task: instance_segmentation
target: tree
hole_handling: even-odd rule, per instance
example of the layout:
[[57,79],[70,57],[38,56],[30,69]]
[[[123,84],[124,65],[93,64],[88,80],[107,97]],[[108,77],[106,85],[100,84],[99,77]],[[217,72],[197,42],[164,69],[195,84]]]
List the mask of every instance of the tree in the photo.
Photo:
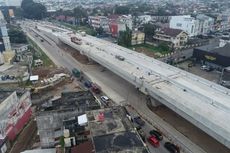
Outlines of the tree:
[[125,14],[129,14],[129,12],[130,8],[127,6],[116,6],[115,9],[115,14],[122,14],[120,15]]
[[43,4],[33,2],[33,0],[23,0],[21,4],[21,7],[23,11],[23,15],[25,18],[34,19],[40,20],[41,19],[45,17],[46,17],[47,13],[47,11],[44,5],[41,5]]
[[126,47],[130,47],[131,46],[132,32],[129,28],[129,27],[126,26],[126,30],[124,31],[120,31],[119,34],[118,41],[118,45],[120,45]]
[[156,26],[149,23],[148,24],[144,24],[144,29],[145,37],[148,39],[152,40],[153,35],[155,34]]
[[163,43],[161,43],[157,46],[163,51],[169,51],[170,49],[170,48],[167,43],[161,42]]
[[104,29],[100,26],[100,27],[96,29],[97,33],[97,34],[102,35],[104,33]]
[[10,38],[10,42],[13,43],[27,43],[26,34],[25,36],[24,32],[16,28],[10,28],[8,32],[8,34]]
[[87,13],[86,10],[85,10],[81,7],[77,6],[79,7],[77,7],[73,9],[73,13],[75,18],[79,24],[80,26],[81,23],[83,18],[87,17]]

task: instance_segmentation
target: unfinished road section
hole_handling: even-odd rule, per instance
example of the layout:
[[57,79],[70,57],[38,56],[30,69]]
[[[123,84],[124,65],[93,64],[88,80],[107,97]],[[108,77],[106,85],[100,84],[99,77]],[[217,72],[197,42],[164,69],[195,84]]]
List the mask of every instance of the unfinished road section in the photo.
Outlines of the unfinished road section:
[[[161,103],[165,105],[195,125],[220,142],[230,149],[230,90],[214,83],[187,72],[154,59],[142,54],[133,51],[117,45],[88,35],[84,36],[80,33],[73,33],[72,31],[64,30],[57,30],[59,31],[52,30],[51,26],[48,28],[41,25],[37,27],[58,37],[60,41],[74,48],[98,63],[115,73],[129,82],[136,86],[136,88],[160,102],[160,103],[153,102],[154,105],[158,105]],[[73,41],[73,37],[77,37],[76,41],[81,41],[77,43]]]

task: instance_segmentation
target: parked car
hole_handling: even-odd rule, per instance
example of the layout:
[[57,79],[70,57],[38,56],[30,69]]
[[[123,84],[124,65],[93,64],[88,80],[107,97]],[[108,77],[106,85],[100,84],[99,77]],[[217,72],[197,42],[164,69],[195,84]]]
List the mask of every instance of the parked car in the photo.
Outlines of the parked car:
[[104,102],[108,102],[109,100],[110,99],[106,96],[101,96],[101,100]]
[[171,153],[180,153],[179,147],[178,147],[175,145],[169,142],[166,142],[164,145],[165,148]]
[[148,133],[151,135],[156,137],[159,141],[163,140],[163,137],[161,133],[156,130],[152,130]]
[[92,84],[90,81],[85,81],[84,83],[85,87],[90,88],[91,88]]
[[133,118],[134,122],[135,122],[140,126],[144,126],[145,124],[145,122],[140,118],[142,117],[138,116]]
[[205,65],[202,65],[201,68],[201,70],[209,71],[208,72],[213,70],[213,68],[209,66]]
[[150,136],[148,139],[149,143],[155,147],[156,147],[156,148],[160,146],[160,144],[156,137],[154,136]]

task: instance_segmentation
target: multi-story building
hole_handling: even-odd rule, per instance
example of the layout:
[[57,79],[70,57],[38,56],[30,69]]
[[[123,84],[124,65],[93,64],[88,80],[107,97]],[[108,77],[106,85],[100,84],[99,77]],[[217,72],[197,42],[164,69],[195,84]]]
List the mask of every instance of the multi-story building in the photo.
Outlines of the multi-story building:
[[196,16],[196,18],[199,22],[198,31],[198,35],[204,35],[210,33],[212,31],[214,31],[214,19],[208,16],[203,14],[200,14]]
[[22,0],[2,0],[2,5],[5,6],[13,6],[20,7],[21,5]]
[[130,16],[123,15],[121,16],[110,16],[109,19],[109,25],[110,31],[113,37],[118,37],[120,31],[125,31],[127,26],[131,31],[132,29],[132,17]]
[[9,39],[7,30],[6,26],[6,22],[3,15],[1,11],[0,12],[0,52],[6,51],[10,51],[11,49],[11,47]]
[[199,21],[189,15],[184,15],[180,16],[172,16],[171,18],[169,27],[173,29],[179,29],[185,31],[190,37],[198,35],[199,31],[198,29],[199,27]]
[[104,31],[108,32],[109,30],[109,21],[107,17],[103,16],[89,16],[88,20],[90,25],[95,29],[97,29],[101,27],[102,27]]
[[132,34],[132,38],[131,43],[132,45],[143,44],[145,39],[145,33],[138,31],[133,31]]
[[6,138],[10,140],[14,140],[19,132],[21,131],[24,126],[29,120],[30,116],[32,115],[31,104],[30,92],[28,91],[22,90],[18,91],[6,90],[0,90],[0,139],[4,140]]
[[188,39],[188,34],[185,32],[179,29],[164,28],[162,29],[157,30],[155,36],[154,34],[153,38],[158,41],[163,42],[169,43],[172,48],[177,49],[181,48],[187,43]]
[[141,24],[145,24],[150,22],[152,19],[153,18],[149,15],[140,15],[139,17],[138,15],[138,20]]

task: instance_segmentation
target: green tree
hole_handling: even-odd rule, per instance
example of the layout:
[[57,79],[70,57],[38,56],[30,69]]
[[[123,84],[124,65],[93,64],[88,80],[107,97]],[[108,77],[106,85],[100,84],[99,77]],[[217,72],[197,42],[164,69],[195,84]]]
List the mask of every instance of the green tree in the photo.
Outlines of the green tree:
[[41,19],[45,17],[46,17],[47,13],[47,11],[44,5],[41,5],[43,4],[33,2],[33,0],[23,0],[21,4],[21,7],[23,11],[23,15],[25,18],[34,19],[40,20]]
[[87,13],[86,10],[81,7],[77,6],[79,7],[74,8],[73,11],[73,12],[75,19],[77,19],[78,24],[81,25],[82,21],[83,18],[87,17]]
[[118,41],[118,45],[120,45],[126,47],[130,47],[131,46],[132,32],[126,25],[126,30],[124,31],[120,31],[119,34]]
[[129,14],[129,12],[130,8],[127,6],[116,6],[115,9],[115,14]]
[[97,34],[102,35],[104,33],[104,29],[100,26],[100,27],[96,29],[97,33]]
[[157,46],[163,51],[169,51],[170,49],[170,48],[167,43],[161,42],[163,43],[161,43]]
[[149,23],[148,24],[144,24],[144,28],[145,38],[151,40],[153,39],[153,35],[155,34],[156,26],[153,25]]
[[8,32],[8,34],[10,38],[10,42],[13,43],[27,43],[27,41],[26,36],[22,30],[15,28],[10,28]]

